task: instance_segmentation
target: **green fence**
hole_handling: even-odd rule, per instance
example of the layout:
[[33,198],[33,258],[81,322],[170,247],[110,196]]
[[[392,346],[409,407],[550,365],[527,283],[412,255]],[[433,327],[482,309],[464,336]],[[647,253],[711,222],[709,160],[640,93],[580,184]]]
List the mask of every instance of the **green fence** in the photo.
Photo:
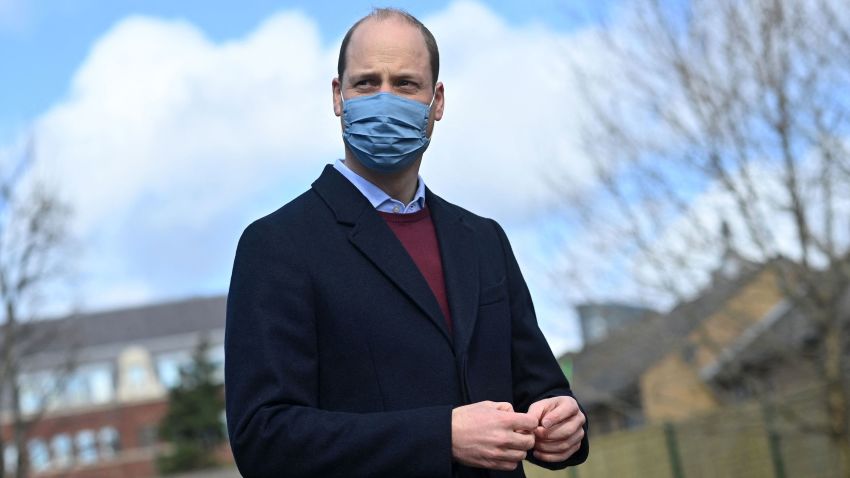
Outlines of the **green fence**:
[[731,408],[674,424],[656,424],[637,429],[619,432],[591,438],[591,453],[588,461],[577,468],[553,472],[526,463],[526,474],[531,478],[561,477],[576,478],[644,477],[657,478],[714,478],[718,477],[739,478],[838,478],[838,452],[825,435],[802,431],[798,417],[804,417],[808,423],[825,422],[823,399],[817,390],[812,389],[795,395],[782,402],[771,404],[753,404]]

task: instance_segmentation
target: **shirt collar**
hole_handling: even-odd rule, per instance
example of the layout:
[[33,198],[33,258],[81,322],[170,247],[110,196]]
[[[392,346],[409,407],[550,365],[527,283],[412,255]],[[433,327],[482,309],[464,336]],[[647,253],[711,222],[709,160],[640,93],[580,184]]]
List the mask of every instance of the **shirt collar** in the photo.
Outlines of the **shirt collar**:
[[391,197],[378,187],[348,168],[342,159],[338,159],[334,164],[334,168],[350,181],[366,198],[376,210],[383,212],[398,213],[412,213],[417,212],[423,209],[425,205],[425,185],[421,176],[418,176],[417,187],[413,200],[407,205]]

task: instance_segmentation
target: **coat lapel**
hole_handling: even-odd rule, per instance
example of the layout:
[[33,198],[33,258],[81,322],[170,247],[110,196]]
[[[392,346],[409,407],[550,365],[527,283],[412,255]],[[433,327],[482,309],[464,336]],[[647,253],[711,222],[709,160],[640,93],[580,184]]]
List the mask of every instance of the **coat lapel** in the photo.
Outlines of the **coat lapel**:
[[473,229],[464,222],[462,216],[442,199],[427,190],[426,201],[431,210],[432,219],[434,223],[440,249],[450,311],[454,330],[455,351],[458,356],[464,355],[473,332],[478,313],[479,281],[478,254]]
[[447,328],[446,321],[427,282],[401,243],[389,227],[360,192],[343,176],[329,165],[317,181],[313,183],[313,188],[333,211],[338,222],[353,226],[348,236],[351,243],[364,255],[391,281],[423,311],[451,344],[452,340]]

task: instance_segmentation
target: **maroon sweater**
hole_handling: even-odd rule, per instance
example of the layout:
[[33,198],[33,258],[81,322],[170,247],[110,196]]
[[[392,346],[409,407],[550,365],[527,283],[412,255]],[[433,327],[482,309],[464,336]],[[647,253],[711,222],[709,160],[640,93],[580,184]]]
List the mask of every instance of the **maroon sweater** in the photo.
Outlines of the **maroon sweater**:
[[451,331],[452,326],[439,247],[429,209],[426,207],[417,212],[406,214],[379,212],[403,245],[426,280],[435,296],[442,312],[446,319],[449,330]]

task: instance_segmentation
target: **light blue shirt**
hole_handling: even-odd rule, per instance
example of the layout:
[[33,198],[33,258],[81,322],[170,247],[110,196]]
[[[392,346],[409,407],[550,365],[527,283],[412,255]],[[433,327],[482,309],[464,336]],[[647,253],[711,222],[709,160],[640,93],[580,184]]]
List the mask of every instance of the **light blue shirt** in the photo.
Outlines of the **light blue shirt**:
[[391,197],[378,187],[353,171],[346,166],[343,160],[339,159],[334,164],[334,168],[350,181],[366,198],[376,210],[383,212],[406,214],[418,212],[424,208],[425,202],[425,185],[421,176],[418,176],[418,185],[413,200],[407,205]]

